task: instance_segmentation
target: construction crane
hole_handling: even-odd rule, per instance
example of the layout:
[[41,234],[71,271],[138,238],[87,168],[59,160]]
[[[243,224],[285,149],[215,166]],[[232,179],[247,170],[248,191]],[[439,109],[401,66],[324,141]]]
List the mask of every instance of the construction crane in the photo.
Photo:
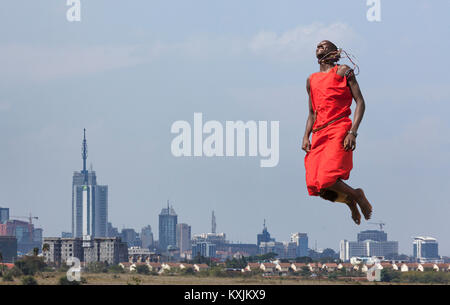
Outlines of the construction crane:
[[29,216],[11,216],[11,218],[17,218],[28,219],[29,221],[28,228],[29,226],[30,242],[34,241],[33,240],[33,230],[32,219],[39,219],[38,217],[34,216],[33,217],[31,213],[30,212]]
[[382,222],[370,222],[369,224],[379,225],[380,227],[380,231],[383,231],[383,226],[387,225],[386,224]]

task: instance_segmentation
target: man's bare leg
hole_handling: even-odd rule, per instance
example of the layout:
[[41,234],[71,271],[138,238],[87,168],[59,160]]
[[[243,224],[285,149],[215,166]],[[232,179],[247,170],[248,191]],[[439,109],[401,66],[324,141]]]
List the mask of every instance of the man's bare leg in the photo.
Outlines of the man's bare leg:
[[[329,189],[333,190],[338,193],[343,193],[347,195],[352,202],[356,202],[359,206],[366,220],[370,219],[372,211],[372,207],[361,188],[354,189],[342,181],[343,180],[338,179],[335,184],[328,188]],[[350,209],[353,208],[349,205]],[[353,209],[352,212],[353,214]]]
[[357,203],[348,196],[347,195],[345,202],[344,202],[349,208],[351,212],[352,216],[352,218],[357,225],[360,225],[361,221],[361,215],[357,207]]
[[353,200],[347,195],[343,193],[327,188],[328,189],[323,189],[320,195],[323,199],[328,200],[334,202],[340,202],[345,204],[350,208],[351,212],[351,216],[354,222],[358,225],[360,224],[361,220],[361,216],[357,207],[357,203]]

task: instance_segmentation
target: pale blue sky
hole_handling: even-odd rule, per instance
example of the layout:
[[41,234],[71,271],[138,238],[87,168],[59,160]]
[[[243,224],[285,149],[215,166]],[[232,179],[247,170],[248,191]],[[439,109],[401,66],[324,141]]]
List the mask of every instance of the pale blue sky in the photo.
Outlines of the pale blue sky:
[[[225,232],[229,240],[255,243],[265,217],[270,232],[279,241],[288,240],[291,232],[307,232],[312,246],[337,248],[341,239],[355,240],[359,230],[377,228],[365,222],[359,227],[353,224],[347,207],[307,196],[304,176],[303,153],[300,148],[307,112],[305,81],[308,75],[318,69],[314,56],[315,44],[327,38],[355,55],[361,68],[358,78],[368,108],[360,128],[349,185],[364,188],[374,207],[373,221],[385,221],[389,239],[400,241],[400,253],[412,254],[412,235],[428,235],[439,239],[441,255],[450,255],[449,191],[450,108],[449,69],[446,58],[450,48],[449,1],[382,1],[382,21],[373,23],[366,21],[366,0],[342,1],[222,1],[130,1],[82,0],[81,23],[66,21],[66,1],[34,1],[4,0],[0,14],[0,139],[3,144],[0,160],[0,206],[9,206],[13,215],[37,214],[45,236],[55,236],[70,229],[72,172],[81,168],[81,129],[87,128],[89,159],[97,173],[99,183],[109,185],[109,219],[115,226],[141,228],[150,223],[157,239],[158,215],[170,197],[180,221],[191,224],[193,233],[209,232],[211,211],[215,210],[218,231]],[[177,120],[193,121],[193,112],[202,112],[205,120],[280,120],[280,162],[276,168],[259,168],[259,158],[174,158],[170,151],[170,125]]]

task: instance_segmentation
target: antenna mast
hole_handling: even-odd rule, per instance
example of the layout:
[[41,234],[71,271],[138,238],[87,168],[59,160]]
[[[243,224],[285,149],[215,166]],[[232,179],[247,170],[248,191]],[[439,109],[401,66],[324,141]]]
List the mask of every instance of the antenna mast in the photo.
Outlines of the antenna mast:
[[84,176],[84,184],[87,185],[88,183],[88,172],[86,168],[87,157],[88,153],[87,148],[86,134],[86,130],[84,127],[84,136],[82,146],[82,152],[83,166],[83,170],[82,172]]

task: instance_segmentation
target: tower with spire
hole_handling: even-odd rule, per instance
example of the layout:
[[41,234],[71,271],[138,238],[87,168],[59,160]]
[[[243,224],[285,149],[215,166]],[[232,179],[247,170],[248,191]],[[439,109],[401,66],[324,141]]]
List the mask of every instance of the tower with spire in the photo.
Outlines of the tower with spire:
[[211,223],[212,227],[211,229],[211,233],[216,233],[216,218],[213,210],[212,212],[212,219]]
[[264,218],[263,229],[262,233],[258,234],[257,235],[257,244],[258,248],[260,244],[262,242],[268,242],[275,241],[275,239],[273,238],[271,238],[270,234],[267,229],[266,225],[266,221]]
[[77,237],[89,236],[96,237],[103,237],[107,236],[108,194],[108,186],[104,185],[97,185],[97,181],[96,174],[91,164],[90,170],[87,169],[87,159],[88,155],[86,135],[86,129],[84,129],[81,153],[82,159],[82,170],[73,172],[72,193],[72,236]]

